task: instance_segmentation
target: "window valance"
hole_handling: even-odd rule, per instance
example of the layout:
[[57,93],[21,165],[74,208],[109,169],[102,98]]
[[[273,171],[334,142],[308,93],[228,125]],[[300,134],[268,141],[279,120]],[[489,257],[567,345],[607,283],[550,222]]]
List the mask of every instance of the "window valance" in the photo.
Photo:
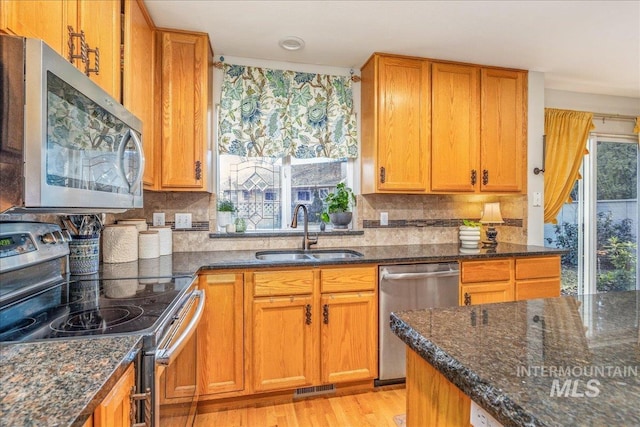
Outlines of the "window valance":
[[336,159],[357,157],[357,129],[350,78],[346,76],[335,76],[225,64],[219,116],[219,153],[251,157],[281,157],[289,155],[298,158],[326,157]]

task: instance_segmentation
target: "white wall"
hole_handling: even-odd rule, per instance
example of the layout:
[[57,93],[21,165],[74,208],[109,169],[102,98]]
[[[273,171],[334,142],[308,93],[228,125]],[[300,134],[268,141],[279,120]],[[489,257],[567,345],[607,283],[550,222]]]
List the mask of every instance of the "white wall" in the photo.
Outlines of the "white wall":
[[529,72],[528,77],[528,151],[527,180],[528,184],[527,193],[527,244],[544,246],[544,210],[543,206],[533,206],[534,193],[540,193],[541,199],[544,200],[544,178],[543,173],[536,175],[532,172],[535,167],[542,168],[542,141],[544,133],[544,110],[545,102],[544,79],[544,74],[539,72]]

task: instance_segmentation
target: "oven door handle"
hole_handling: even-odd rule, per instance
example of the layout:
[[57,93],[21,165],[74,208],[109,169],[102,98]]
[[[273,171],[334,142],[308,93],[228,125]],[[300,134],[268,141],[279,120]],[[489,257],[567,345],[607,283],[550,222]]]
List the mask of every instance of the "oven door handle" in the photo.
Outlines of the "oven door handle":
[[198,298],[198,305],[192,318],[187,326],[181,335],[169,348],[157,350],[155,357],[156,364],[167,365],[171,364],[187,342],[196,331],[204,310],[205,300],[205,295],[203,290],[195,290],[190,294],[190,299]]

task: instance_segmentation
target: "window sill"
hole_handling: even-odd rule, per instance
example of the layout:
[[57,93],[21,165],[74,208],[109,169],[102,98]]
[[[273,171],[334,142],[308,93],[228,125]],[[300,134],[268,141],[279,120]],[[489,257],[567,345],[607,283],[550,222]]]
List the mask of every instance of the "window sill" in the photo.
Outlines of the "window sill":
[[[304,235],[303,231],[248,231],[240,233],[236,232],[232,233],[220,232],[210,233],[209,236],[212,239],[227,238],[253,238],[286,237],[300,237]],[[329,237],[364,235],[364,230],[332,230],[323,232],[313,231],[309,231],[309,235],[314,236],[318,235],[322,238]]]

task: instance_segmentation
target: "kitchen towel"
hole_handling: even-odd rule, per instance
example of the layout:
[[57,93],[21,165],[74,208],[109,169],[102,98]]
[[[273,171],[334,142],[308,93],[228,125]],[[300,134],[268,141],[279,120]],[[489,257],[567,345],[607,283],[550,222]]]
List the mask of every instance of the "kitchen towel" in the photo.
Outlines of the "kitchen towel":
[[113,224],[105,226],[102,233],[103,239],[103,263],[123,263],[136,261],[138,258],[138,230],[135,225],[129,224]]
[[148,229],[158,231],[159,235],[159,245],[160,249],[159,256],[169,255],[173,254],[172,253],[172,232],[171,227],[167,226],[153,226]]
[[157,258],[160,256],[159,253],[160,249],[159,244],[159,234],[157,230],[151,231],[140,231],[138,234],[139,249],[138,250],[138,258],[142,259]]

